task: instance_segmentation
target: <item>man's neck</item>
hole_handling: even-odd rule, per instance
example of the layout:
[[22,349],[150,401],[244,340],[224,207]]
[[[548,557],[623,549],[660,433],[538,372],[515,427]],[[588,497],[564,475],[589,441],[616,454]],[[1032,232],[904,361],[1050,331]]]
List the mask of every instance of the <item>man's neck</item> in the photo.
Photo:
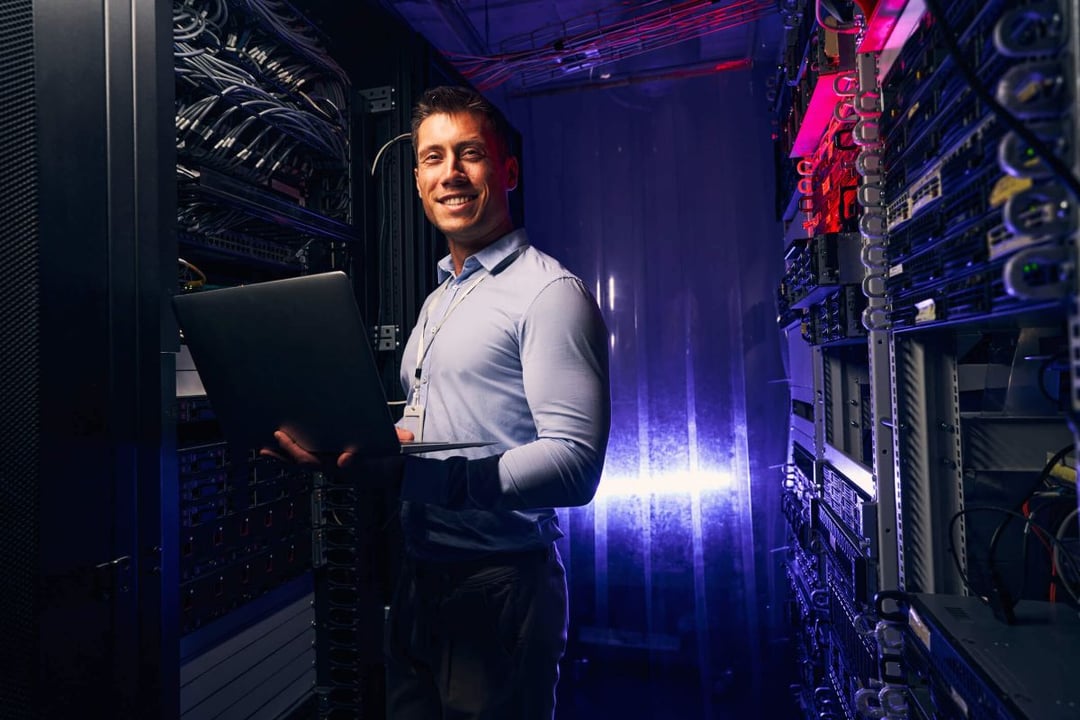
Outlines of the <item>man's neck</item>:
[[453,265],[455,277],[459,275],[467,258],[479,252],[514,230],[512,223],[508,223],[488,237],[481,240],[459,241],[448,237],[449,252]]

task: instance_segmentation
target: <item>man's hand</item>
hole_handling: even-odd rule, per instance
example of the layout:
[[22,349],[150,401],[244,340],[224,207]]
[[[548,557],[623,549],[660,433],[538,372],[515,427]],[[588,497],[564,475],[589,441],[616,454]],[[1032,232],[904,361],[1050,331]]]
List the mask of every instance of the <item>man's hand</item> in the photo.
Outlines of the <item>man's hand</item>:
[[[274,437],[278,444],[277,448],[265,447],[260,449],[259,455],[276,458],[282,462],[320,469],[324,471],[349,470],[373,479],[380,476],[383,482],[393,483],[400,479],[404,461],[401,456],[373,459],[359,458],[354,451],[346,451],[337,456],[336,461],[329,457],[321,458],[300,445],[287,433],[280,429],[274,432]],[[395,427],[400,443],[414,440],[414,435],[411,431]]]
[[278,448],[265,447],[260,449],[259,454],[263,456],[273,457],[285,463],[296,464],[312,467],[322,467],[325,463],[293,439],[289,434],[282,430],[274,431],[274,437],[278,444]]

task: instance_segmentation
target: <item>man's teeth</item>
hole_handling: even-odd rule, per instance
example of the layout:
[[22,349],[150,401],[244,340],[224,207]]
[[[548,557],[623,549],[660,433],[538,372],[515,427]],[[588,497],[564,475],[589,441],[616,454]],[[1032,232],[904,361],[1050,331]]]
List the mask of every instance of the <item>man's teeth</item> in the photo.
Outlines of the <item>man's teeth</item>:
[[445,204],[451,206],[457,206],[462,205],[471,200],[472,197],[457,196],[457,197],[448,198],[442,202]]

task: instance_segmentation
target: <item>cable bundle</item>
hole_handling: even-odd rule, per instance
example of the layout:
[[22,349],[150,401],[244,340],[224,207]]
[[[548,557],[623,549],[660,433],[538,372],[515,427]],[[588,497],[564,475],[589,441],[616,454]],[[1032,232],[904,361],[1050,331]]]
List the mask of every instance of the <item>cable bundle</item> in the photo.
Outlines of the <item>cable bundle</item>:
[[[177,151],[201,163],[265,185],[277,176],[303,192],[317,168],[336,165],[344,175],[349,157],[347,122],[347,82],[343,72],[320,48],[312,30],[296,18],[288,19],[274,12],[289,9],[282,4],[248,0],[236,4],[241,12],[230,13],[225,0],[175,0],[173,12],[174,48],[177,82]],[[246,13],[258,22],[245,24],[236,19]]]
[[493,88],[517,76],[521,86],[528,87],[559,79],[566,74],[624,59],[752,22],[776,12],[776,3],[769,0],[738,0],[724,4],[702,0],[687,0],[673,4],[653,0],[638,6],[639,15],[625,18],[626,6],[622,2],[565,22],[511,38],[502,43],[503,52],[487,57],[462,54],[448,56],[465,76],[481,90]]

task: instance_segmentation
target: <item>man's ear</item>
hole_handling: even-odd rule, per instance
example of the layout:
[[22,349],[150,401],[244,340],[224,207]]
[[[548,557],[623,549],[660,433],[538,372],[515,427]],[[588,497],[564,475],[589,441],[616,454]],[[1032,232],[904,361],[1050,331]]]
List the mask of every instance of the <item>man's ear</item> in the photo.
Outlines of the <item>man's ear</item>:
[[418,168],[414,168],[414,181],[416,185],[418,196],[422,197],[422,192],[419,185],[418,174]]
[[506,188],[511,191],[517,188],[519,177],[519,163],[517,158],[511,155],[506,161],[506,167],[505,165],[507,179]]

